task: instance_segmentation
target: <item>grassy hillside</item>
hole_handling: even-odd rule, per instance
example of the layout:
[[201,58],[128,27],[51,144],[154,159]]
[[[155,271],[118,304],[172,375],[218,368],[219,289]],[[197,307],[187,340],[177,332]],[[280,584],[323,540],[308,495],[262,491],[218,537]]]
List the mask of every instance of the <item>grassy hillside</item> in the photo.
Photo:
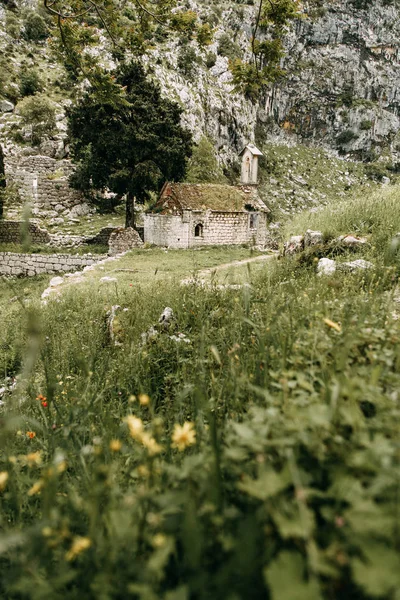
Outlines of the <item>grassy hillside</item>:
[[[375,197],[339,207],[328,223],[328,212],[299,217],[291,227],[296,233],[306,226],[328,228],[335,233],[354,231],[354,215],[366,214],[356,233],[368,234],[375,269],[361,274],[336,273],[328,278],[317,277],[314,260],[284,259],[246,270],[249,284],[238,290],[179,285],[179,277],[140,280],[140,274],[113,271],[118,283],[102,286],[95,282],[66,289],[60,298],[41,308],[35,299],[14,311],[11,324],[24,320],[27,326],[20,383],[2,411],[0,472],[0,562],[2,570],[0,596],[10,599],[136,598],[141,599],[322,599],[350,598],[395,600],[399,587],[399,432],[400,340],[396,296],[399,268],[397,250],[390,242],[398,217],[394,191],[388,191],[378,204]],[[176,319],[167,330],[156,324],[165,306],[173,308]],[[114,304],[121,305],[110,337],[107,313]],[[175,259],[191,261],[193,253],[177,253]],[[142,338],[154,324],[159,333]],[[132,253],[130,267],[136,269],[138,258]]]

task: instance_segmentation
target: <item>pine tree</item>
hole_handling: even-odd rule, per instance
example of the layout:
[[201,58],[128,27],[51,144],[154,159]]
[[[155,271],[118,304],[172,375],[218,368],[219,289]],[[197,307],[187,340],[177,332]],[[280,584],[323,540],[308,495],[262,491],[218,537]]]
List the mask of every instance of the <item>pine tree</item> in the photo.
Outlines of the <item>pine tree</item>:
[[134,226],[134,201],[142,203],[148,198],[151,191],[158,191],[166,180],[176,181],[184,178],[187,158],[191,154],[192,140],[190,133],[180,126],[182,110],[177,104],[161,96],[160,88],[147,78],[142,67],[135,62],[119,67],[114,80],[109,74],[98,72],[97,83],[68,113],[72,156],[79,166],[71,181],[72,186],[87,191],[108,189],[117,194],[126,196],[126,226]]

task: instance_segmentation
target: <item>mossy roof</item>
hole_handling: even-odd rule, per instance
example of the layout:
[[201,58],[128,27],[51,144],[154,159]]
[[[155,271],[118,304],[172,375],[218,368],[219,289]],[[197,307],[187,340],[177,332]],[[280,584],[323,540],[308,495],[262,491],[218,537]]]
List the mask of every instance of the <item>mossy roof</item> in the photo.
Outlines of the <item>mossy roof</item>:
[[251,210],[269,212],[266,206],[259,197],[256,188],[251,186],[234,186],[215,184],[201,184],[167,183],[164,187],[157,202],[152,211],[161,214],[181,213],[185,210],[200,211],[209,210],[221,212],[244,212]]

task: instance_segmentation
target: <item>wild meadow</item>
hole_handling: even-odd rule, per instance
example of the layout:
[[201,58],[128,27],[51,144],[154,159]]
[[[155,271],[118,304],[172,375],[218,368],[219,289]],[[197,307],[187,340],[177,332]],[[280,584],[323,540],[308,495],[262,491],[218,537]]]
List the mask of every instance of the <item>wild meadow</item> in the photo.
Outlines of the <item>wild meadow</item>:
[[[139,273],[127,273],[128,267],[139,270],[134,251],[114,274],[117,280],[107,287],[93,277],[85,284],[67,287],[59,298],[42,305],[39,298],[46,281],[15,281],[12,293],[2,287],[0,339],[1,378],[18,376],[16,388],[2,400],[0,436],[0,597],[9,600],[219,599],[228,600],[400,599],[400,325],[397,292],[400,262],[394,235],[400,220],[394,191],[383,192],[380,204],[375,197],[361,200],[357,208],[338,206],[332,217],[323,212],[301,216],[286,227],[296,234],[310,227],[326,232],[367,234],[368,246],[360,256],[374,262],[374,270],[320,277],[315,270],[321,247],[312,254],[241,266],[242,287],[221,286],[223,275],[210,276],[210,286],[197,285],[195,270],[187,266],[195,281],[183,286],[181,267],[167,277],[149,276],[142,285]],[[184,252],[165,254],[151,250],[160,261],[186,260]],[[166,328],[157,322],[165,307],[171,307],[175,317]],[[110,328],[110,309],[120,307]]]

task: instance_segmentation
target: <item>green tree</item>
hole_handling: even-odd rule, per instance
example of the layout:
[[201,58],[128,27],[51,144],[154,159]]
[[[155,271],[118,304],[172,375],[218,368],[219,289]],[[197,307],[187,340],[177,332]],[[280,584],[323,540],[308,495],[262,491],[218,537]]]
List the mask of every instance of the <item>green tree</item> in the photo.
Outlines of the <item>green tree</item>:
[[188,163],[186,181],[190,183],[226,183],[227,181],[217,160],[214,147],[210,140],[204,135],[200,140],[198,144],[194,146],[192,155]]
[[3,150],[1,144],[0,146],[0,220],[3,216],[3,212],[4,208],[3,209],[4,201],[4,194],[6,186],[5,172],[4,159],[4,155]]
[[[291,21],[300,17],[298,0],[259,0],[251,45],[252,59],[249,63],[238,58],[232,61],[231,66],[235,91],[244,93],[249,99],[256,101],[262,88],[269,83],[274,82],[285,74],[280,65],[281,59],[284,55],[283,37]],[[260,31],[263,35],[260,40]]]
[[108,189],[117,194],[126,196],[126,226],[134,226],[134,201],[141,203],[145,201],[151,191],[158,191],[166,180],[176,181],[184,177],[187,157],[191,154],[192,137],[190,133],[181,127],[180,122],[182,111],[177,104],[161,96],[160,89],[146,77],[144,70],[138,63],[132,63],[119,67],[115,80],[106,73],[98,72],[96,85],[68,111],[69,131],[72,155],[78,165],[77,170],[71,180],[73,186],[85,191]]
[[38,145],[42,142],[43,137],[52,133],[56,126],[55,115],[55,107],[45,94],[36,94],[33,96],[29,96],[25,98],[18,104],[17,109],[22,118],[22,125],[31,129],[31,144]]

